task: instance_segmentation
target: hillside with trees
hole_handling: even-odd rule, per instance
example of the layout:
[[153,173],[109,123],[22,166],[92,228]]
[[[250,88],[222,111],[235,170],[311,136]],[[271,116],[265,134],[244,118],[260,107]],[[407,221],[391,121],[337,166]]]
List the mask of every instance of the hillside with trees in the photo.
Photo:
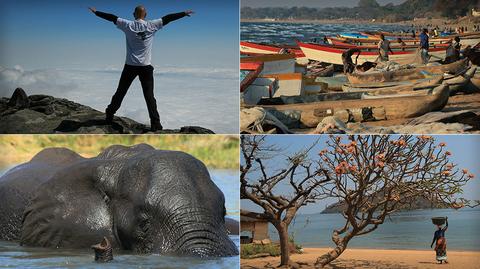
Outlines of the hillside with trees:
[[245,7],[241,9],[241,15],[242,19],[266,19],[289,20],[311,20],[334,19],[356,19],[369,20],[373,19],[390,22],[409,20],[416,18],[438,18],[442,17],[449,18],[454,18],[467,15],[472,8],[480,8],[480,3],[476,0],[460,0],[456,1],[446,0],[408,0],[401,4],[397,5],[389,4],[382,6],[375,0],[360,0],[357,6],[352,8],[343,7],[327,8],[291,7],[292,8],[280,7],[255,8]]
[[[400,208],[399,206],[399,211],[419,210],[422,209],[440,209],[447,208],[444,204],[436,203],[429,201],[429,200],[422,197],[418,197],[418,199],[414,200],[407,204],[403,204]],[[344,211],[348,207],[344,204],[346,203],[338,202],[337,202],[326,207],[321,213],[321,214],[325,214],[340,213]]]

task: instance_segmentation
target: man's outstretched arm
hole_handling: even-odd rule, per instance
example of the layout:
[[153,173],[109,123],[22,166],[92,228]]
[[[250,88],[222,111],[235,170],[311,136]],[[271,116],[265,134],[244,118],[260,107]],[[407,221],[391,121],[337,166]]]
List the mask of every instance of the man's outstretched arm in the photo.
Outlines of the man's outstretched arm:
[[162,22],[163,26],[167,25],[170,22],[177,20],[186,16],[189,16],[194,13],[194,12],[190,10],[186,10],[188,11],[176,13],[170,14],[167,15],[162,17]]
[[106,20],[109,21],[114,22],[112,23],[116,24],[118,17],[118,16],[112,14],[106,13],[99,11],[98,12],[95,8],[89,7],[89,10],[97,16]]

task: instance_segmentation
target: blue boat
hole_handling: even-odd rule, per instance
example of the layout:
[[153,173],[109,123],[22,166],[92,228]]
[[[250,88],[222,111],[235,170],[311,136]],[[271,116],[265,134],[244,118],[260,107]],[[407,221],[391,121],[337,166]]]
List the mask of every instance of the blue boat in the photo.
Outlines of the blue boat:
[[358,33],[352,32],[341,32],[343,33],[339,33],[339,36],[346,38],[360,38],[365,39],[369,38],[369,36]]

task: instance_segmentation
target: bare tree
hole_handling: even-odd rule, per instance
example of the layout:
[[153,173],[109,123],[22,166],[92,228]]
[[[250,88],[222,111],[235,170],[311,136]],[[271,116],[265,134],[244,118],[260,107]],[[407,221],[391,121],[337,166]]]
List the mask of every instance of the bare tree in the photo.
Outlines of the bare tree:
[[331,196],[337,198],[342,207],[342,214],[345,220],[345,225],[333,231],[332,240],[336,246],[333,250],[319,257],[316,262],[316,266],[322,267],[339,257],[353,237],[366,234],[375,230],[380,225],[384,223],[386,217],[402,208],[407,207],[419,197],[423,197],[436,204],[440,204],[457,209],[468,205],[470,201],[456,197],[463,192],[461,188],[474,176],[465,169],[459,170],[456,165],[450,162],[451,151],[446,150],[446,143],[436,143],[434,138],[429,136],[405,136],[331,136],[326,143],[326,148],[319,153],[321,160],[319,171],[326,171],[326,177],[333,181],[334,186],[329,192]]
[[268,145],[265,141],[265,136],[241,136],[241,148],[243,159],[240,169],[241,173],[240,180],[241,184],[240,191],[241,199],[248,199],[263,209],[262,213],[241,212],[242,215],[265,220],[271,223],[277,230],[280,238],[281,258],[281,266],[290,264],[289,256],[290,256],[288,228],[300,207],[313,203],[327,195],[325,191],[332,188],[327,188],[329,180],[326,176],[327,171],[321,168],[320,164],[309,159],[309,154],[318,141],[302,151],[285,156],[285,164],[282,164],[280,169],[268,167],[268,161],[274,156],[284,152],[274,145]]

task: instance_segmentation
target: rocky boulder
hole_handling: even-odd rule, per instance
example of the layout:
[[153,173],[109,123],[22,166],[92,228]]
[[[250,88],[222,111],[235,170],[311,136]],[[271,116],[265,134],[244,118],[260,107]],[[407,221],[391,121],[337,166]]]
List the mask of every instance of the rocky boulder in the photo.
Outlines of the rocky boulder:
[[[126,117],[115,117],[113,123],[109,124],[105,121],[105,113],[101,112],[90,107],[79,104],[68,100],[45,95],[32,95],[28,96],[23,89],[17,88],[14,92],[11,98],[0,98],[0,133],[7,134],[28,134],[69,133],[98,134],[133,134],[152,133],[149,127]],[[179,129],[165,129],[154,133],[160,134],[213,134],[212,130],[196,126],[186,126]]]

